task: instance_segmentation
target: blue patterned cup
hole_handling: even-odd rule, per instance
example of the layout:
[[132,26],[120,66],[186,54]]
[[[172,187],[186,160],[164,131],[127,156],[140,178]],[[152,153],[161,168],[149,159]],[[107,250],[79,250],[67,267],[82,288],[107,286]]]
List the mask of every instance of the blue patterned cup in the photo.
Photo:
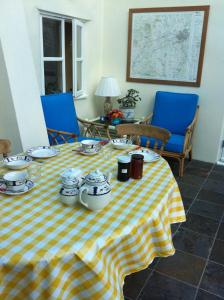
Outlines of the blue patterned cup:
[[13,191],[11,192],[16,192],[23,191],[25,187],[25,185],[27,178],[27,172],[8,172],[3,176],[3,180],[4,180],[8,190]]

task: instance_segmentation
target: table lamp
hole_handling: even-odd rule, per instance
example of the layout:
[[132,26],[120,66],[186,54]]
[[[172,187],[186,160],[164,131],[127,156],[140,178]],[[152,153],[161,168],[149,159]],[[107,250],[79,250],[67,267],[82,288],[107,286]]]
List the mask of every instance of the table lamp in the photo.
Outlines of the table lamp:
[[111,97],[116,97],[120,95],[121,94],[120,89],[117,82],[115,78],[111,77],[107,76],[109,77],[102,77],[97,87],[95,94],[97,96],[105,97],[104,108],[104,112],[105,116],[112,110],[112,106]]

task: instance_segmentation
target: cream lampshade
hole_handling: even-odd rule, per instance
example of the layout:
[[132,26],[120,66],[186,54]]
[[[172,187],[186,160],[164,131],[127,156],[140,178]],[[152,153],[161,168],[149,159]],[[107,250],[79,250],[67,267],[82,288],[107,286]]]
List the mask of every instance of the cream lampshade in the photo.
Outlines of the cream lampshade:
[[104,104],[104,113],[106,116],[108,112],[112,110],[112,106],[111,97],[116,97],[120,95],[121,94],[120,89],[117,82],[115,78],[111,77],[102,77],[97,87],[95,94],[97,96],[106,97]]

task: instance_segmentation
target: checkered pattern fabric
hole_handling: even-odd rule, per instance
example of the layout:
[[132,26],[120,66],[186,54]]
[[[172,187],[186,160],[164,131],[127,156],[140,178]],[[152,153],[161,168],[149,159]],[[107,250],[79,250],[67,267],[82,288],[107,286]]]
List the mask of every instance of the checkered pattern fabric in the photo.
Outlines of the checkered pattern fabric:
[[[61,151],[59,155],[45,160],[42,164],[42,175],[32,190],[25,194],[18,196],[13,196],[0,195],[0,299],[8,300],[17,299],[97,299],[123,299],[122,289],[124,278],[127,274],[146,268],[155,256],[171,256],[175,252],[172,242],[170,224],[185,221],[185,215],[178,187],[167,162],[161,158],[158,162],[144,164],[144,177],[140,180],[130,180],[126,182],[118,182],[116,178],[117,166],[117,157],[126,151],[113,149],[108,144],[98,155],[90,156],[83,156],[73,151],[78,145],[74,144],[65,144],[58,147]],[[75,208],[67,207],[61,204],[59,195],[60,185],[60,175],[65,168],[80,167],[85,174],[98,168],[105,173],[112,172],[112,200],[101,212],[92,212],[78,204]]]

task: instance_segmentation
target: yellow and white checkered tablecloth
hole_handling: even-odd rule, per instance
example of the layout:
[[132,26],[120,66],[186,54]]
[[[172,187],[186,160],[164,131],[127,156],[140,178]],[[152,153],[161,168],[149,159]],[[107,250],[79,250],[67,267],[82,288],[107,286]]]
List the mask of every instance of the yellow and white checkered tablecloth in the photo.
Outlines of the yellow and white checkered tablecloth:
[[[42,162],[42,176],[38,181],[35,188],[25,194],[13,197],[0,194],[0,299],[11,300],[39,299],[43,300],[52,299],[106,299],[123,299],[122,289],[124,278],[127,274],[146,268],[155,256],[171,256],[175,252],[172,242],[170,224],[185,221],[185,214],[177,184],[166,161],[162,159],[154,163],[144,163],[144,177],[140,180],[131,180],[123,183],[116,181],[117,157],[125,152],[112,149],[110,145],[105,146],[100,155],[90,156],[83,156],[71,150],[78,144],[65,144],[60,147],[61,153],[57,156]],[[63,206],[59,199],[60,181],[59,177],[63,170],[72,167],[82,168],[84,175],[97,168],[105,172],[111,171],[113,175],[111,182],[113,196],[111,201],[105,209],[99,212],[92,212],[79,205],[74,208]]]

